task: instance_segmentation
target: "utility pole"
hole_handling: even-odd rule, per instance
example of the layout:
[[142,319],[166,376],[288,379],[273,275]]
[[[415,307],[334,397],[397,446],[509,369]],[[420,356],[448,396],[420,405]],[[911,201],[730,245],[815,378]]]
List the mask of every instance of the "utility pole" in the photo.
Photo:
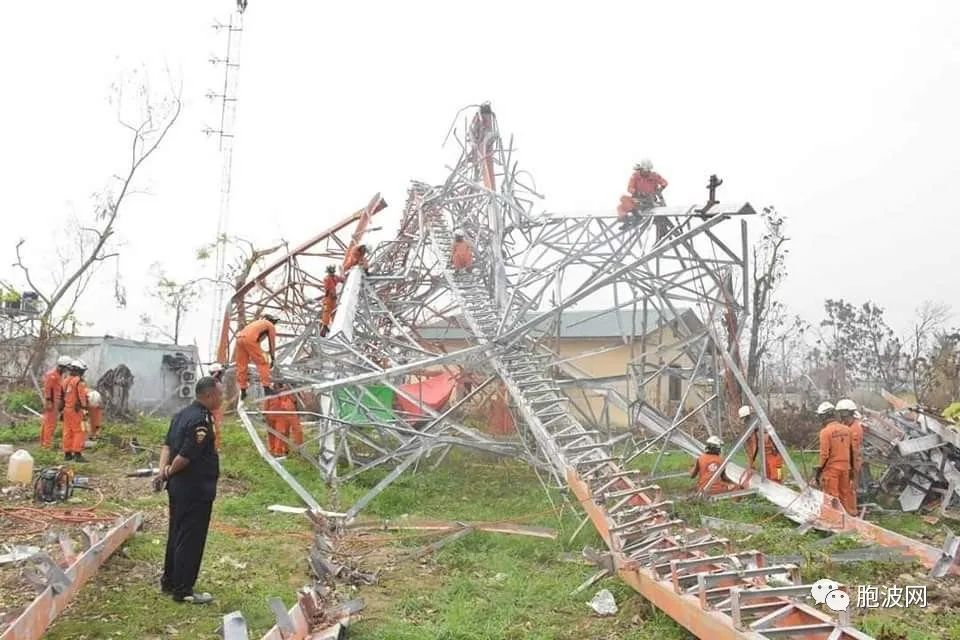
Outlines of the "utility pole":
[[210,62],[223,68],[223,88],[218,92],[212,90],[207,93],[207,98],[220,104],[220,124],[218,129],[208,128],[203,131],[209,136],[216,136],[222,160],[219,213],[215,241],[214,311],[211,318],[208,347],[211,354],[215,353],[219,338],[218,326],[223,315],[227,285],[223,282],[226,272],[227,247],[226,238],[229,228],[232,170],[232,160],[235,136],[235,123],[238,89],[241,36],[243,29],[243,13],[246,6],[245,2],[237,4],[237,10],[231,14],[227,24],[215,22],[213,28],[219,33],[226,33],[226,47],[224,57],[211,57]]

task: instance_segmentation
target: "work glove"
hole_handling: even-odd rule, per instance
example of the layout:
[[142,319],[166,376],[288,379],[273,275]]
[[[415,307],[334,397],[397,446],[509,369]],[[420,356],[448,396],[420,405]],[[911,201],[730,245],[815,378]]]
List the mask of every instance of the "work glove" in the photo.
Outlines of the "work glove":
[[849,480],[852,481],[854,480],[855,476],[855,471],[851,468],[848,473]]
[[815,476],[815,481],[818,486],[819,486],[822,473],[822,467],[820,466],[816,466],[815,468],[814,466]]

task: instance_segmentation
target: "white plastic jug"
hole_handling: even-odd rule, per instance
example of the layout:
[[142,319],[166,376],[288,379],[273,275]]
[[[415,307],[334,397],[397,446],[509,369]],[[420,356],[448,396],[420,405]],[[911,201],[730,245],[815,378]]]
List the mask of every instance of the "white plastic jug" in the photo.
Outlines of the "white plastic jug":
[[17,451],[10,457],[7,476],[7,480],[12,483],[24,484],[29,486],[32,482],[34,460],[28,451],[22,449]]

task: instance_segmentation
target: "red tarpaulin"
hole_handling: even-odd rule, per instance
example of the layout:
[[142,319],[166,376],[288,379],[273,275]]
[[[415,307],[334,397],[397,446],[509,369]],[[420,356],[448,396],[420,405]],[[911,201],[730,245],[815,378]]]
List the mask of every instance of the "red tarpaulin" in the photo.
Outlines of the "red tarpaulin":
[[417,402],[411,402],[399,395],[396,396],[396,404],[398,409],[403,412],[414,416],[425,417],[420,405],[426,406],[435,411],[439,411],[448,401],[456,385],[456,380],[454,376],[446,373],[443,373],[426,378],[419,382],[400,385],[400,389],[413,398]]

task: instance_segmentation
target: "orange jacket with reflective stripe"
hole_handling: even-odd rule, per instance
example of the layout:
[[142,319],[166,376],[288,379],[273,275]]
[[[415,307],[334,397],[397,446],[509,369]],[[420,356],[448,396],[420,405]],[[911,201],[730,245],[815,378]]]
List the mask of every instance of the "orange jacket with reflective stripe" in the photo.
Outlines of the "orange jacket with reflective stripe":
[[238,340],[241,339],[248,341],[252,340],[258,343],[262,341],[265,335],[268,339],[270,352],[275,351],[276,332],[276,328],[273,322],[264,318],[261,318],[250,323],[241,330],[237,335]]
[[831,422],[822,428],[819,435],[820,445],[820,467],[825,470],[849,471],[852,463],[852,445],[850,428],[839,422]]

